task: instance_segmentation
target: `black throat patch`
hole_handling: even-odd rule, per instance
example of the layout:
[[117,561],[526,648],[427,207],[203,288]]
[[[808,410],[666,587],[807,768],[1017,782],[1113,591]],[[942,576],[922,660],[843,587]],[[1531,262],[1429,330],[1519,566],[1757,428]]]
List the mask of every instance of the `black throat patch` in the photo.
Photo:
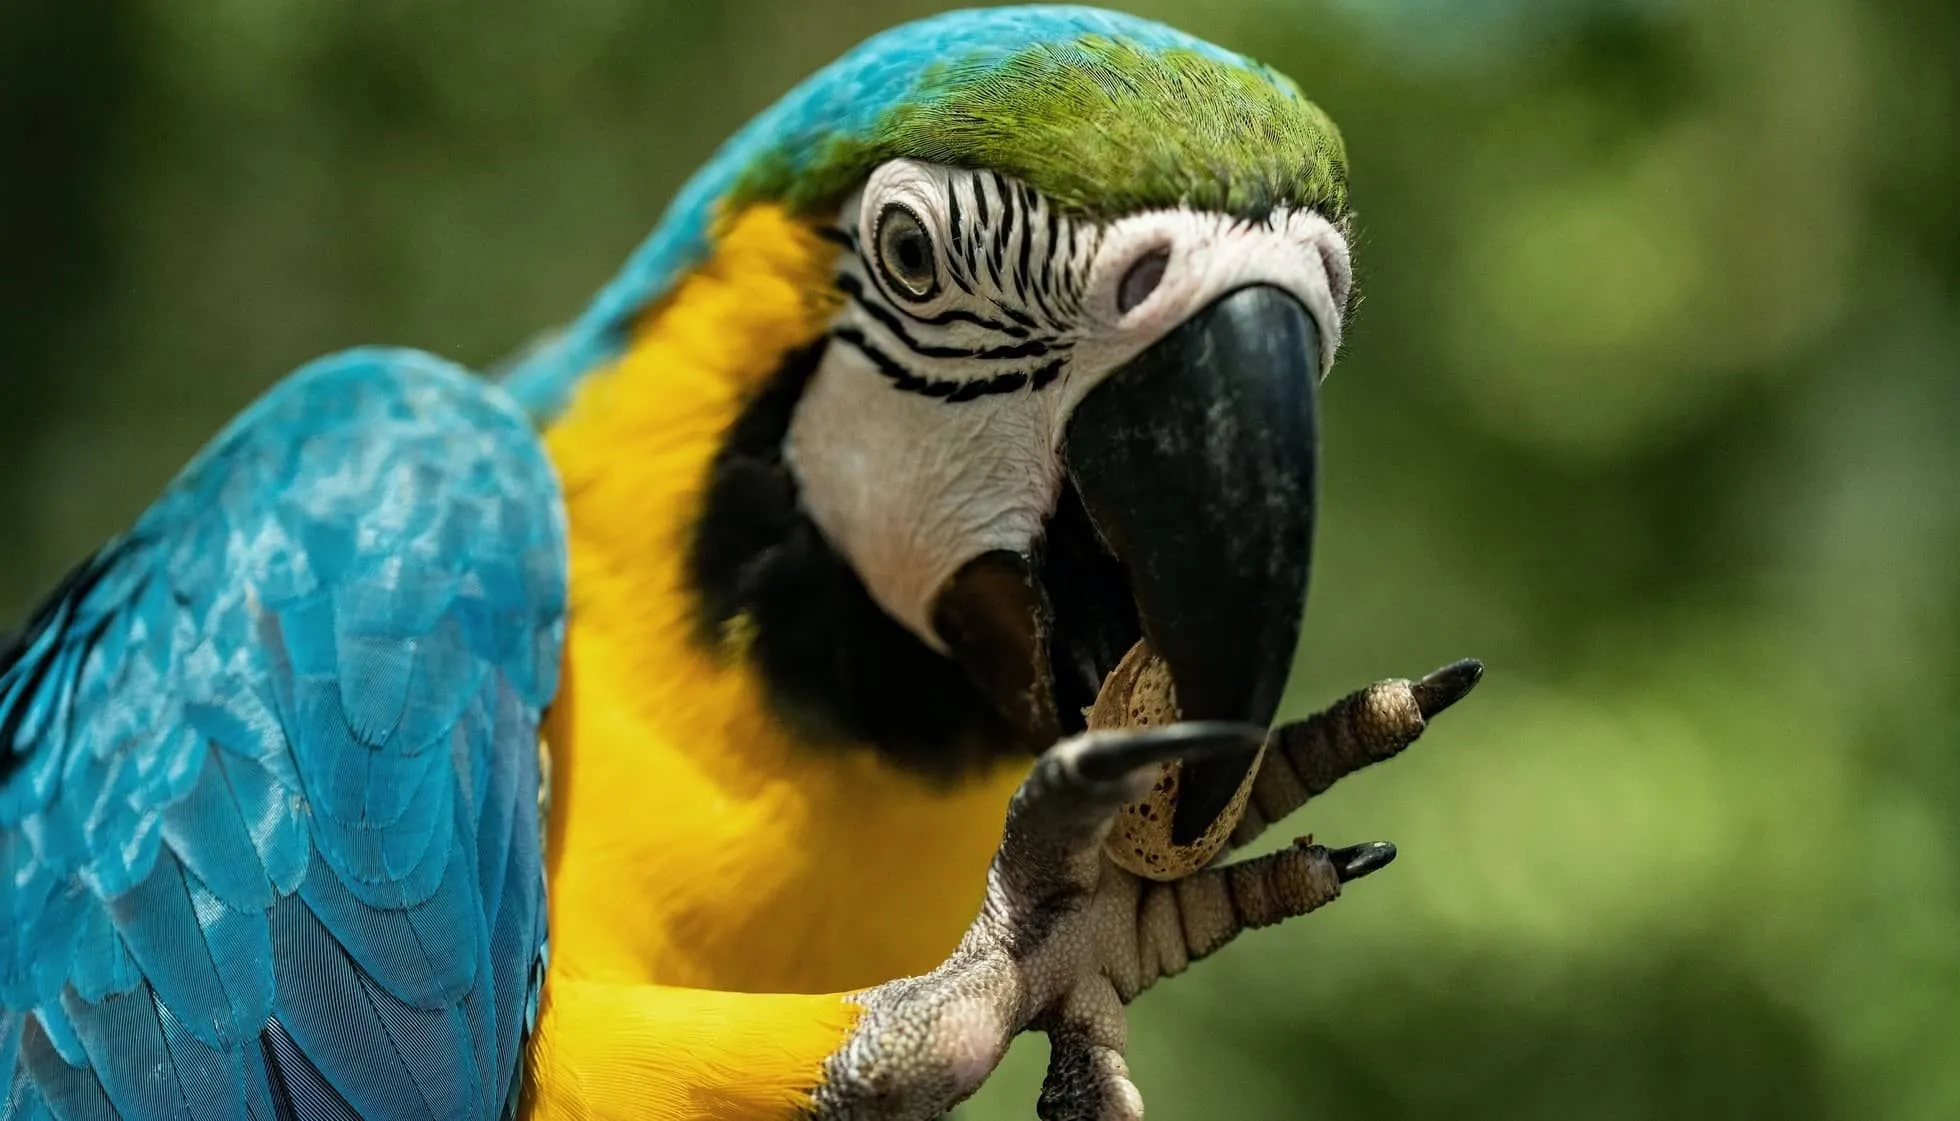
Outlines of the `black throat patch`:
[[777,713],[813,744],[835,750],[867,745],[890,762],[938,781],[952,781],[1008,754],[1019,754],[1010,731],[957,664],[931,649],[876,605],[862,581],[801,508],[798,484],[783,459],[782,448],[794,410],[830,341],[826,338],[791,353],[726,434],[711,470],[703,511],[691,544],[687,573],[700,602],[701,640],[711,648],[738,617],[753,637],[748,650]]

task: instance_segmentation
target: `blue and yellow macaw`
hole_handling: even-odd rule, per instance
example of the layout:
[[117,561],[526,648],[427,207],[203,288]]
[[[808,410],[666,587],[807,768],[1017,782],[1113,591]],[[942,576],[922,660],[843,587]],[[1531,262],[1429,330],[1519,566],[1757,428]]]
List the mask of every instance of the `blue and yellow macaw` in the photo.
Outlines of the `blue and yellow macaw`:
[[[1257,766],[1240,843],[1356,767],[1396,753],[1476,679],[1473,664],[1378,685],[1268,737],[1301,622],[1314,508],[1315,393],[1337,350],[1351,289],[1344,152],[1332,122],[1274,71],[1155,23],[1083,7],[956,12],[878,35],[804,83],[725,144],[587,312],[486,380],[420,352],[364,348],[320,359],[288,377],[217,437],[127,533],[78,567],[0,652],[0,1055],[8,1058],[5,1118],[309,1121],[349,1118],[928,1118],[972,1093],[1020,1030],[1045,1029],[1055,1043],[1044,1117],[1133,1117],[1142,1108],[1122,1060],[1124,1003],[1246,928],[1314,909],[1393,850],[1309,845],[1163,882],[1126,873],[1103,850],[1114,814],[1181,759],[1175,834],[1205,829]],[[1145,638],[1171,671],[1183,724],[1086,732],[1083,712],[1123,653]]]

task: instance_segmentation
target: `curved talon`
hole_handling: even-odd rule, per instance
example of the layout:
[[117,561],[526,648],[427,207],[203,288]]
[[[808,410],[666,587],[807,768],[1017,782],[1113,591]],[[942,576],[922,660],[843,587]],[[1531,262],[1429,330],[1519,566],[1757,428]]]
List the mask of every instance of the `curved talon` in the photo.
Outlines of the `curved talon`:
[[1091,731],[1071,738],[1044,753],[1009,805],[1009,833],[1026,832],[1056,836],[1071,842],[1107,828],[1122,804],[1140,793],[1132,787],[1149,776],[1145,768],[1174,759],[1201,758],[1254,745],[1267,733],[1256,725],[1203,720],[1136,729]]
[[1389,865],[1397,855],[1396,847],[1390,842],[1369,842],[1330,851],[1329,855],[1340,879],[1344,883],[1360,879]]
[[1140,767],[1173,759],[1195,759],[1231,751],[1257,747],[1267,737],[1266,729],[1254,724],[1225,721],[1188,721],[1132,730],[1091,732],[1084,735],[1088,745],[1076,759],[1077,773],[1093,781],[1115,781]]
[[1425,720],[1430,719],[1444,711],[1466,696],[1480,681],[1484,672],[1484,665],[1479,659],[1465,658],[1433,671],[1413,684],[1411,690],[1421,715]]

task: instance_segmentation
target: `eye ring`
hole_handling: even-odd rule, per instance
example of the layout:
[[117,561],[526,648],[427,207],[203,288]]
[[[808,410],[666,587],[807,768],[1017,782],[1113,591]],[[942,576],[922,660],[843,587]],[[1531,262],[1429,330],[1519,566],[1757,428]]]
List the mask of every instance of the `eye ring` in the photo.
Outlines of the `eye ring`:
[[916,302],[928,301],[938,290],[940,281],[934,242],[924,223],[912,209],[900,203],[890,203],[881,211],[874,232],[877,264],[889,288],[901,298]]

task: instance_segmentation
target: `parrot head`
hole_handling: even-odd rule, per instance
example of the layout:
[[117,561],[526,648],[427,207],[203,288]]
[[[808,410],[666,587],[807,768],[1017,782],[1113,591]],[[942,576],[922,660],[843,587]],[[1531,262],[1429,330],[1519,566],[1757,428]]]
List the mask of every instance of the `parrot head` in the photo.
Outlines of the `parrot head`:
[[[1042,6],[950,13],[880,34],[812,77],[746,127],[684,188],[658,230],[575,324],[521,360],[506,384],[540,416],[561,409],[583,375],[612,361],[683,276],[703,265],[742,217],[765,209],[810,232],[822,265],[805,299],[812,328],[775,356],[724,434],[706,480],[688,567],[709,633],[737,628],[771,694],[799,719],[940,774],[1001,753],[1037,752],[1080,729],[1105,675],[1145,636],[1170,668],[1184,717],[1270,724],[1288,678],[1304,609],[1315,513],[1316,393],[1338,350],[1351,289],[1345,156],[1335,125],[1286,78],[1261,65],[1158,24],[1092,8]],[[1224,807],[1251,755],[1186,772],[1176,828],[1194,836]]]

